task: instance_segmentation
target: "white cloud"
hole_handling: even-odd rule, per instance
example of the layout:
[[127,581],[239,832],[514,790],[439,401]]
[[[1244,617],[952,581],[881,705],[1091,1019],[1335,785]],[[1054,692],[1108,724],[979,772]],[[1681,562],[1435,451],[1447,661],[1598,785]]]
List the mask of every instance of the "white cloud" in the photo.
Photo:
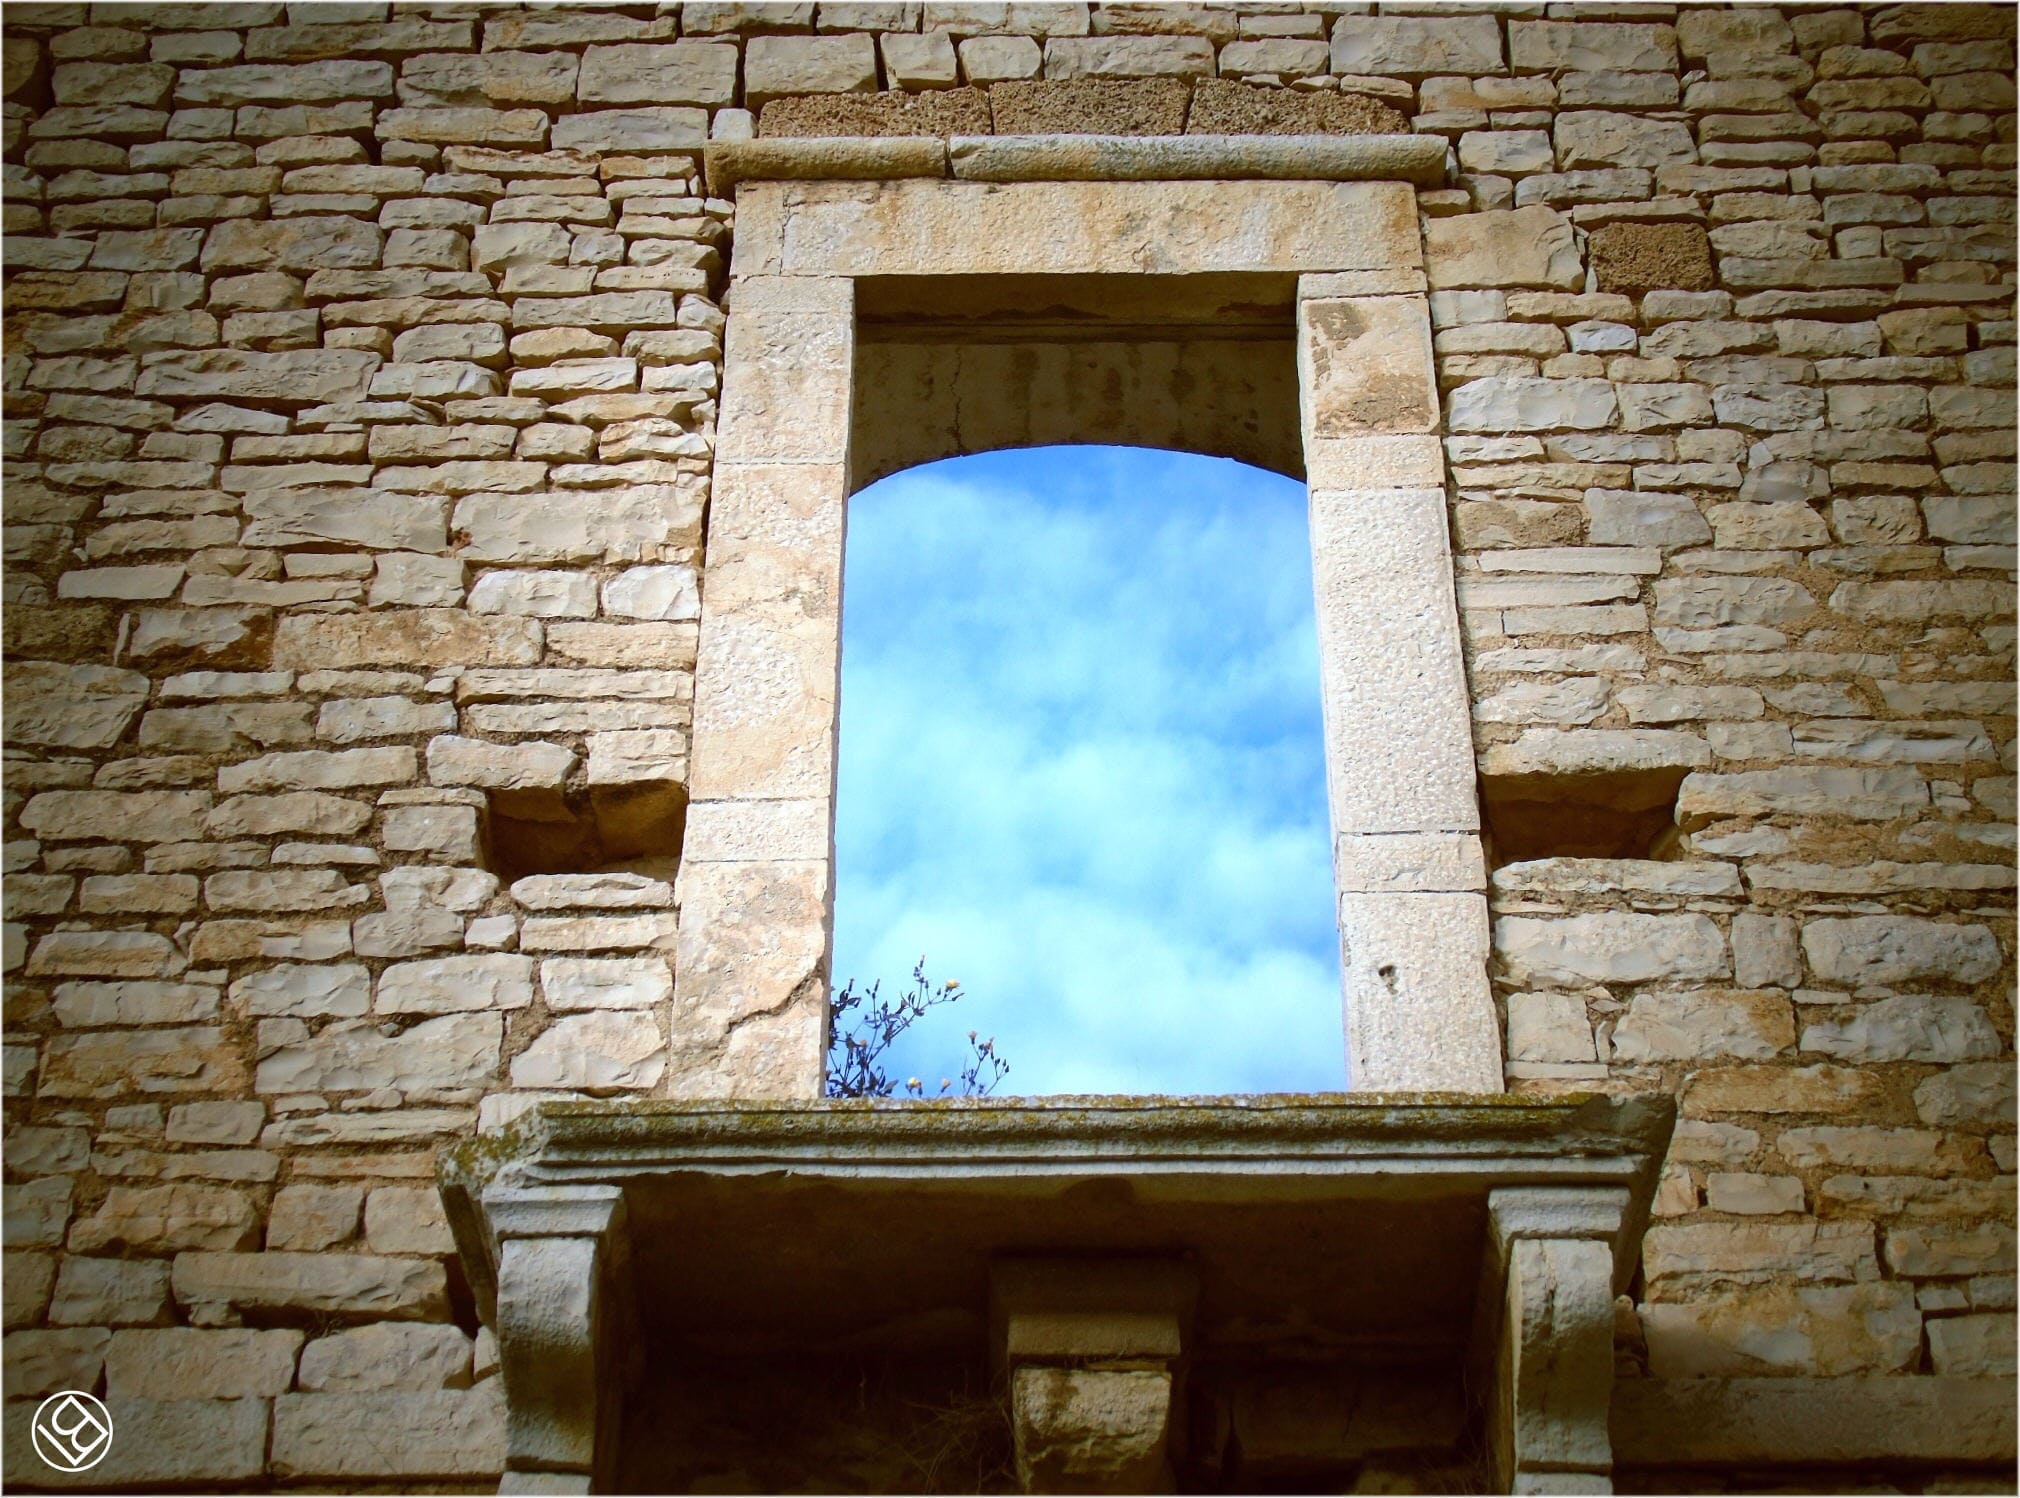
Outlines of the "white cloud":
[[838,830],[837,975],[901,986],[922,952],[935,978],[959,977],[971,997],[921,1026],[899,1065],[952,1070],[971,1026],[996,1035],[1013,1068],[1006,1092],[1295,1090],[1340,1086],[1344,1071],[1303,493],[1293,482],[1214,458],[1084,447],[990,454],[896,474],[851,501]]

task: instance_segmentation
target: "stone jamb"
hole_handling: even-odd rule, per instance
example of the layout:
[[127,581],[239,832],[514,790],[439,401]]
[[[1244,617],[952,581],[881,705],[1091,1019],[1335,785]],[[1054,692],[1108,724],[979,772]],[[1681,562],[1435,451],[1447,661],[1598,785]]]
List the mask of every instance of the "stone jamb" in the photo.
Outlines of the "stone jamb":
[[840,654],[840,589],[854,376],[853,279],[864,276],[1257,272],[1298,275],[1298,356],[1352,1084],[1356,1089],[1501,1091],[1499,1028],[1486,978],[1487,922],[1468,702],[1447,533],[1437,392],[1413,191],[1405,182],[1261,181],[959,182],[914,178],[895,181],[745,181],[740,192],[696,691],[689,843],[680,878],[681,928],[671,1090],[679,1096],[817,1097],[822,1089],[834,880],[832,844]]

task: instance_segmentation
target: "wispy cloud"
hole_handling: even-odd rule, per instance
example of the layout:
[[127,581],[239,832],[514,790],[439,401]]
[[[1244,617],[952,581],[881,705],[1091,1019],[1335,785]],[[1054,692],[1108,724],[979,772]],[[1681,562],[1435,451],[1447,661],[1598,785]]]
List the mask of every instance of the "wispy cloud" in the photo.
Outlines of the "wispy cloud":
[[1116,448],[1059,448],[980,455],[896,474],[850,500],[838,829],[837,976],[901,986],[922,952],[935,978],[959,978],[971,997],[923,1024],[896,1064],[936,1088],[962,1056],[969,1027],[995,1035],[1013,1070],[1003,1090],[1011,1093],[1265,1091],[1340,1087],[1344,1070],[1303,489],[1291,481],[1223,460]]

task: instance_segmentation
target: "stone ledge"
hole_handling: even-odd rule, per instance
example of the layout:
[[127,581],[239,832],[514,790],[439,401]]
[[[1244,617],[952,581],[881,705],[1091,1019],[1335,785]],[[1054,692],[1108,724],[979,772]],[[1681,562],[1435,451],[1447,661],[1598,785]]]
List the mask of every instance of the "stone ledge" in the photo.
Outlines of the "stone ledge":
[[1019,136],[777,138],[710,142],[703,153],[710,192],[723,196],[749,180],[876,180],[946,176],[986,182],[1049,181],[1233,180],[1402,181],[1429,187],[1443,184],[1447,147],[1441,137],[1427,135],[1303,136],[1226,135],[1148,136],[1033,135]]
[[1446,148],[1442,137],[1426,135],[1339,136],[1224,136],[1117,137],[1057,135],[955,137],[948,145],[953,175],[966,180],[1001,182],[1044,180],[1310,180],[1333,181],[1402,180],[1426,187],[1443,184]]
[[2014,1377],[1838,1377],[1834,1378],[1628,1379],[1615,1382],[1610,1425],[1616,1464],[1623,1467],[1830,1464],[1893,1462],[1949,1465],[1982,1462],[2012,1465],[2016,1452]]

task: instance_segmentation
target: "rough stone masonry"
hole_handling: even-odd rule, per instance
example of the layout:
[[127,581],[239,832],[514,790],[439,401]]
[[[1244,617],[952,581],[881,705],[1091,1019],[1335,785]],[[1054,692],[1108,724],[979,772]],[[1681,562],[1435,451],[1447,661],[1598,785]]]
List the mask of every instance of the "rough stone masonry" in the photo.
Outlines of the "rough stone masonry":
[[91,1480],[109,1486],[493,1484],[503,1449],[494,1348],[458,1320],[432,1161],[443,1142],[507,1122],[539,1098],[732,1090],[720,1026],[681,1007],[674,902],[734,205],[700,180],[703,141],[763,134],[1404,133],[1444,138],[1452,176],[1418,194],[1442,397],[1446,485],[1479,765],[1489,809],[1660,791],[1654,856],[1502,858],[1492,877],[1494,976],[1511,1088],[1674,1092],[1684,1114],[1615,1346],[1624,1381],[1733,1378],[1930,1380],[2015,1372],[2014,12],[1998,5],[920,3],[22,3],[5,11],[5,1479],[41,1483],[25,1420],[49,1390],[95,1389],[115,1406],[122,1438]]

